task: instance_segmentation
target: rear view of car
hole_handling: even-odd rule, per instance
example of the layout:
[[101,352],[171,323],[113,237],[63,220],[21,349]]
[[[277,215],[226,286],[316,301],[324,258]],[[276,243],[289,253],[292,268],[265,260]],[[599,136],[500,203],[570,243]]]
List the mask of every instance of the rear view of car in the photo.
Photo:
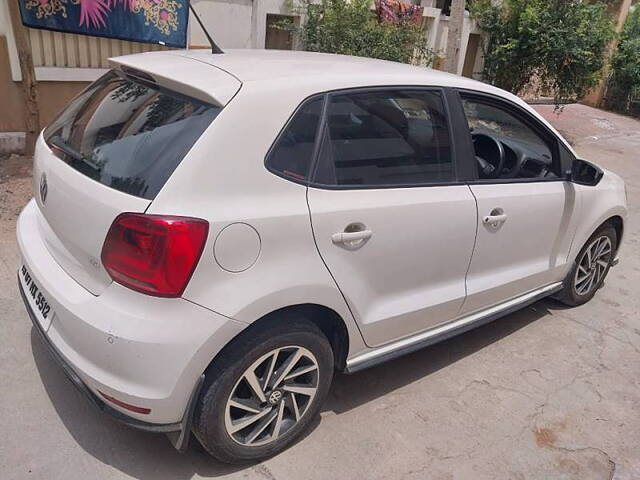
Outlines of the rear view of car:
[[[197,264],[208,238],[209,225],[206,220],[177,215],[148,215],[144,213],[177,167],[188,157],[188,152],[222,111],[225,105],[201,94],[196,98],[174,81],[167,86],[151,76],[125,67],[111,71],[76,97],[39,137],[34,162],[34,197],[21,214],[18,226],[18,238],[23,263],[19,271],[19,282],[34,324],[76,385],[89,396],[93,403],[137,427],[166,432],[177,432],[176,441],[184,442],[185,407],[199,384],[201,374],[208,360],[194,358],[194,353],[217,332],[221,343],[240,330],[238,323],[180,298]],[[189,317],[188,330],[180,321]],[[237,91],[236,80],[228,78]]]
[[[180,272],[180,285],[167,286],[168,278],[152,278],[161,273],[162,265],[157,263],[150,272],[143,264],[137,266],[122,256],[124,245],[118,241],[123,237],[123,229],[133,232],[152,233],[153,225],[134,215],[120,217],[108,236],[104,269],[97,268],[107,228],[121,212],[143,212],[160,190],[193,145],[220,112],[222,107],[208,104],[112,71],[77,97],[43,133],[43,139],[51,153],[39,150],[34,178],[48,187],[47,199],[40,198],[38,203],[41,212],[51,229],[45,237],[51,242],[59,242],[64,249],[53,249],[55,259],[83,286],[95,294],[100,294],[115,275],[120,282],[162,296],[178,296],[186,280],[186,272]],[[186,235],[198,237],[201,249],[207,229],[192,221],[184,224],[194,232]],[[192,269],[199,253],[194,251],[183,267]],[[72,185],[85,186],[85,190],[72,192]],[[156,218],[154,225],[162,229],[162,222]],[[62,165],[60,160],[70,166],[71,170]],[[137,238],[138,247],[142,247],[141,239]],[[137,262],[144,262],[145,258],[136,258]]]

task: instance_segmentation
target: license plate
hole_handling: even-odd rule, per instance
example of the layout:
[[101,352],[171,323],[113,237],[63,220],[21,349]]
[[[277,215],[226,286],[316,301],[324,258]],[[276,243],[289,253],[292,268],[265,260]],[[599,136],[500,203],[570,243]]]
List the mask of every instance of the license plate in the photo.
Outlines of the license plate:
[[20,278],[25,295],[32,309],[43,329],[47,331],[51,323],[53,316],[53,311],[48,301],[24,264],[20,271]]

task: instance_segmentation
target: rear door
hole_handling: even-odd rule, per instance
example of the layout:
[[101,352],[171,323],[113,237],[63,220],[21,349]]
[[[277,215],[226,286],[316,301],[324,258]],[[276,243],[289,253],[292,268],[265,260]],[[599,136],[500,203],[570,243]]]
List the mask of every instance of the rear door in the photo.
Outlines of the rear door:
[[[561,280],[575,226],[576,193],[572,184],[563,179],[563,147],[555,136],[541,123],[522,108],[493,96],[461,92],[462,106],[469,127],[461,141],[473,142],[476,157],[468,159],[476,166],[475,177],[469,184],[477,202],[479,220],[475,249],[467,277],[467,295],[462,314],[476,311]],[[504,161],[499,161],[500,155],[504,156]]]
[[38,142],[34,162],[34,193],[41,213],[40,232],[51,254],[67,273],[94,294],[100,294],[111,281],[100,260],[101,249],[108,229],[117,215],[123,212],[144,212],[193,145],[221,110],[221,106],[195,99],[157,85],[148,73],[135,78],[118,71],[111,71],[80,94],[45,130]]
[[328,101],[325,127],[315,175],[308,191],[308,200],[316,242],[321,255],[346,299],[368,345],[376,346],[455,318],[465,298],[465,276],[472,253],[476,227],[476,203],[467,185],[458,182],[454,149],[443,90],[433,89],[403,88],[361,90],[331,94]]

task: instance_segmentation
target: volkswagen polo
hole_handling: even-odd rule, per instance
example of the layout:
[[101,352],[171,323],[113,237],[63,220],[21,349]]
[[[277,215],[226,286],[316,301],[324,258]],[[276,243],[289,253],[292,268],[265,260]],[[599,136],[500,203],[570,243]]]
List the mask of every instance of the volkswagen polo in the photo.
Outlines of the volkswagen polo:
[[276,454],[301,437],[318,413],[336,371],[355,372],[460,333],[551,295],[570,305],[584,304],[595,295],[616,260],[625,225],[626,201],[623,181],[618,176],[580,158],[551,125],[519,98],[486,84],[428,69],[368,59],[300,52],[235,51],[219,54],[193,50],[144,53],[112,59],[112,69],[74,98],[38,138],[34,161],[34,197],[19,216],[17,234],[22,260],[18,273],[20,290],[36,330],[73,383],[102,411],[135,428],[167,433],[178,450],[185,450],[191,431],[209,453],[225,462],[254,461]]

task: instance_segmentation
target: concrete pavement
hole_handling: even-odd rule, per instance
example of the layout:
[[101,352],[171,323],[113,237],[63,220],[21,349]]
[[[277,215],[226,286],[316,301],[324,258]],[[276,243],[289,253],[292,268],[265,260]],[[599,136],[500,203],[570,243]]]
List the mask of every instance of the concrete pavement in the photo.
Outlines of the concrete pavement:
[[640,479],[640,125],[638,121],[579,105],[570,105],[558,118],[551,107],[538,107],[571,140],[580,154],[622,175],[627,183],[630,211],[621,263],[610,272],[606,284],[589,304],[569,310],[551,300],[543,300],[526,309],[441,344],[351,376],[338,375],[314,431],[288,451],[261,464],[243,468],[220,465],[193,446],[184,456],[175,452],[164,437],[132,430],[96,413],[62,376],[32,329],[16,288],[17,252],[14,239],[15,217],[30,195],[29,169],[18,160],[0,160],[0,477],[4,479],[117,479],[126,478],[187,480],[193,478],[265,479],[562,479]]

